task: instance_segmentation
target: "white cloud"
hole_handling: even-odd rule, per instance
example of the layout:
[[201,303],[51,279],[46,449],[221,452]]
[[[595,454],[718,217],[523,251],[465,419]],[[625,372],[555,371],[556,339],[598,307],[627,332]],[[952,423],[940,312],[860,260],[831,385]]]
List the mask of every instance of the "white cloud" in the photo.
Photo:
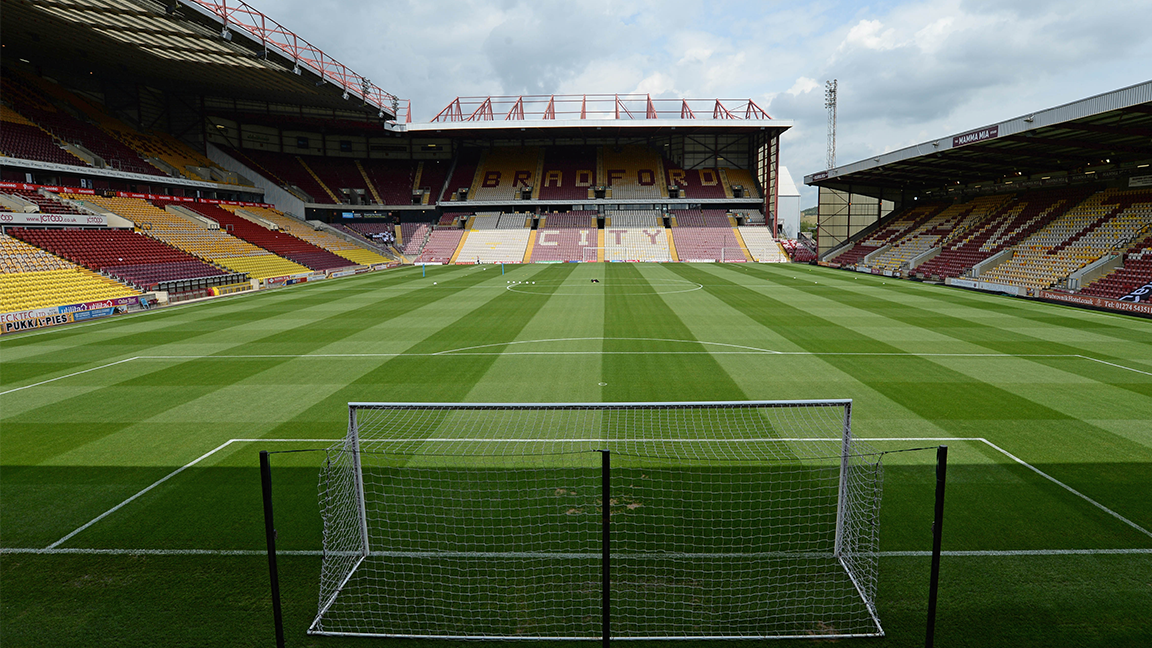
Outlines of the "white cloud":
[[674,87],[674,82],[673,78],[660,72],[656,72],[645,78],[638,83],[635,89],[636,93],[656,95],[678,94]]
[[895,31],[891,29],[884,30],[883,24],[878,20],[862,20],[850,29],[841,46],[840,50],[846,50],[857,46],[874,50],[888,50],[896,47],[895,36]]
[[809,92],[816,88],[820,87],[819,83],[813,79],[806,77],[799,77],[793,85],[786,93],[793,95],[793,96]]

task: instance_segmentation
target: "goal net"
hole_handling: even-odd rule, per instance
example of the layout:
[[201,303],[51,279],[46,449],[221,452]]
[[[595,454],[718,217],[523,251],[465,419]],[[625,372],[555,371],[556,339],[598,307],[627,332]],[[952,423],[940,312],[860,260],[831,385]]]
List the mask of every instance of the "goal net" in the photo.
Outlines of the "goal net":
[[874,604],[878,512],[882,477],[880,455],[851,437],[849,401],[785,401],[781,402],[545,404],[350,404],[348,436],[329,450],[319,481],[325,544],[318,609],[310,634],[443,638],[619,639],[821,637],[882,636]]
[[604,247],[586,246],[582,248],[582,262],[596,262],[602,260],[607,260]]

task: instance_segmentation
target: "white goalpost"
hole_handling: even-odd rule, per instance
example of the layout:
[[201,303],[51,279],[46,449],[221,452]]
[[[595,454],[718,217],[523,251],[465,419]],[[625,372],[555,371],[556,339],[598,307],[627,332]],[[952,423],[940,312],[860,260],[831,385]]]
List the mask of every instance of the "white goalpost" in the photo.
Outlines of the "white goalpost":
[[880,455],[851,437],[851,400],[668,403],[444,404],[350,403],[348,434],[329,450],[320,477],[320,507],[325,531],[318,610],[309,634],[456,639],[688,639],[883,636],[875,607],[878,519],[882,474]]

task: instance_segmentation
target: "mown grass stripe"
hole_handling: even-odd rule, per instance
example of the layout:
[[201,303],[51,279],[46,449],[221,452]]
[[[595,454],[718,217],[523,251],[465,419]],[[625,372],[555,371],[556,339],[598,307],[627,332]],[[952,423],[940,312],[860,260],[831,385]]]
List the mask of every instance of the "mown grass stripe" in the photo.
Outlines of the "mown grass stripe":
[[[0,349],[6,356],[0,384],[6,386],[30,381],[87,364],[104,363],[160,346],[182,342],[193,343],[199,338],[226,336],[229,329],[279,317],[286,313],[299,311],[311,305],[332,304],[334,295],[353,297],[374,292],[383,286],[402,285],[419,277],[386,273],[331,280],[338,287],[328,287],[321,283],[294,286],[269,292],[211,301],[148,312],[126,318],[113,318],[99,322],[87,328],[64,327],[40,337],[25,336],[0,340]],[[47,348],[44,353],[12,359],[13,351],[25,346]]]
[[[746,400],[747,395],[716,360],[712,355],[676,356],[654,354],[635,356],[605,355],[602,361],[603,401],[677,400]],[[656,342],[646,343],[634,340],[637,332],[643,332],[645,337],[684,340],[698,340],[680,318],[655,291],[634,264],[608,264],[605,268],[605,286],[603,334],[605,338],[602,349],[607,352],[663,349],[667,345]],[[701,344],[686,344],[682,347],[707,352],[708,348]],[[654,379],[659,381],[657,385],[650,384]]]
[[[1117,435],[1007,391],[995,385],[982,382],[918,356],[871,358],[856,356],[821,355],[820,360],[853,377],[899,405],[955,436],[981,436],[991,438],[1008,421],[1016,430],[1016,441],[1029,440],[1029,434],[1019,430],[1023,421],[1033,421],[1037,438],[1053,426],[1059,426],[1064,442],[1079,434],[1085,443],[1128,443]],[[807,350],[822,351],[825,344],[808,331],[798,331],[790,322],[803,322],[836,341],[864,337],[860,333],[787,303],[685,264],[668,267],[686,279],[706,284],[706,289],[762,324],[783,334]],[[1133,504],[1122,492],[1109,489],[1108,483],[1075,484],[1078,491],[1089,493],[1094,500],[1108,502],[1111,507],[1146,528],[1152,516],[1144,509],[1125,509]],[[1083,517],[1104,529],[1115,520],[1093,508]],[[1036,485],[1058,501],[1065,496],[1047,482]],[[1022,479],[1036,481],[1019,466],[1009,465],[1004,468]],[[883,342],[873,340],[866,345],[875,350],[900,351]],[[1141,542],[1140,536],[1132,536],[1130,542]],[[1062,476],[1062,481],[1073,483],[1072,479]],[[975,434],[972,423],[978,424]]]
[[[1152,381],[1132,381],[1133,377],[1096,367],[1086,362],[1069,363],[1060,359],[1044,356],[1052,354],[1104,356],[1102,360],[1123,361],[1123,358],[1093,352],[1057,341],[1045,340],[1000,327],[991,326],[972,319],[958,317],[921,308],[904,301],[898,301],[875,294],[866,294],[829,284],[820,291],[820,296],[848,307],[875,314],[913,327],[928,328],[948,337],[1069,373],[1152,398]],[[937,290],[921,288],[914,296],[941,299]],[[798,286],[803,285],[796,280],[778,277],[782,283]],[[1152,326],[1146,336],[1152,338]]]

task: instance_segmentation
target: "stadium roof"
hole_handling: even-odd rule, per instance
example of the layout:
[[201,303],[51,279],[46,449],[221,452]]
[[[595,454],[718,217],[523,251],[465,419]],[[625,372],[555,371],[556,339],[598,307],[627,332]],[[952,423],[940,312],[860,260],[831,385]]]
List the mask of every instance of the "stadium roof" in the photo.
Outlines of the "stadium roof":
[[514,136],[524,132],[523,138],[547,137],[552,138],[596,139],[642,136],[674,132],[678,134],[707,133],[743,133],[772,130],[776,136],[793,125],[790,121],[773,119],[750,99],[743,100],[654,98],[646,94],[586,94],[582,95],[544,95],[457,97],[429,123],[407,123],[402,128],[413,133],[436,133],[455,136],[493,137],[503,134]]
[[608,120],[537,120],[515,122],[501,121],[402,124],[402,129],[412,134],[505,139],[537,139],[541,138],[558,139],[595,139],[641,137],[674,134],[690,135],[703,133],[722,134],[772,130],[781,132],[793,126],[790,121],[778,120],[705,120],[695,121],[674,119]]
[[927,142],[806,176],[804,183],[860,194],[888,197],[903,193],[930,195],[986,183],[1011,189],[1012,184],[1058,184],[1079,176],[1107,177],[1146,167],[1152,159],[1152,81]]
[[4,18],[0,25],[6,60],[18,59],[41,68],[47,76],[95,74],[107,80],[121,77],[162,89],[201,94],[208,97],[328,109],[337,113],[366,115],[395,120],[394,98],[275,21],[238,0],[0,0]]

